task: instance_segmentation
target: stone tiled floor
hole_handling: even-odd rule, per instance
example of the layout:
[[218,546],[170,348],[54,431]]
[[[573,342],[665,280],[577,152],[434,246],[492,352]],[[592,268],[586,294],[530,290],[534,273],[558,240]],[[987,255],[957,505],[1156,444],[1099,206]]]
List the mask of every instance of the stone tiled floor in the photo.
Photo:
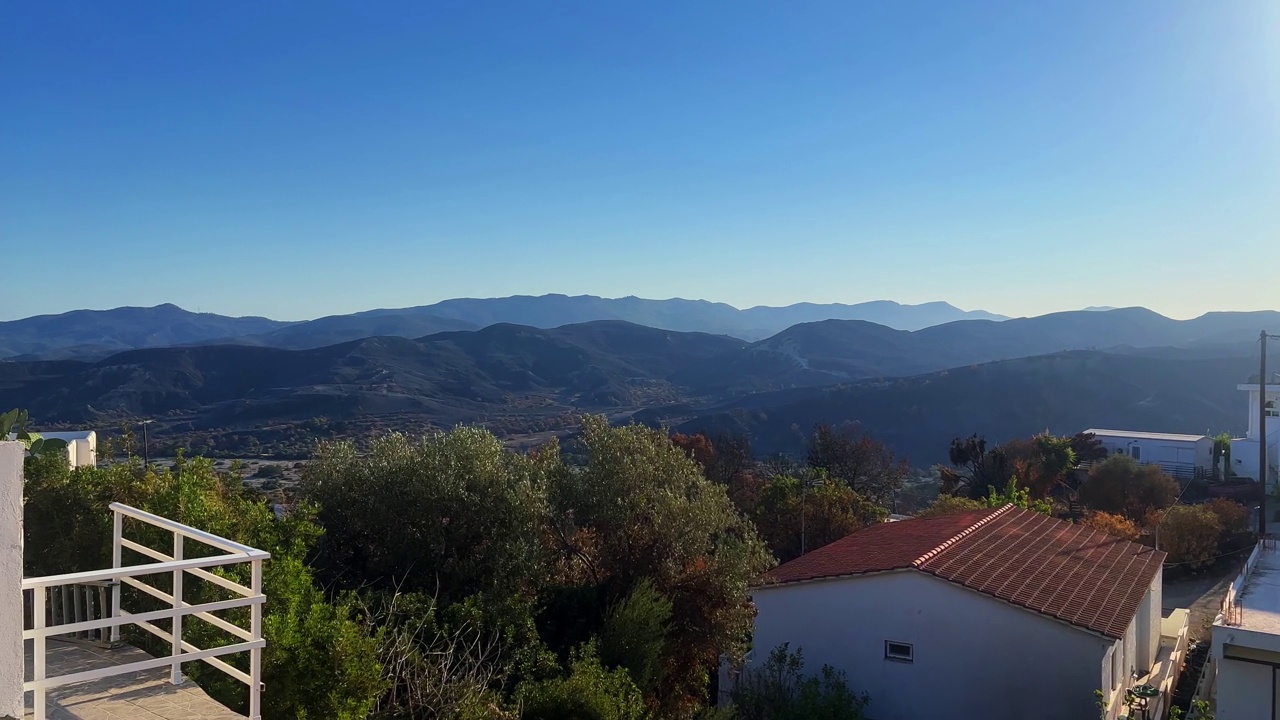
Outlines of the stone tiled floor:
[[[208,697],[198,686],[189,681],[179,686],[170,685],[168,668],[114,676],[48,690],[47,720],[243,720],[244,716],[235,713]],[[137,648],[126,646],[110,650],[49,641],[46,659],[47,674],[53,676],[146,660],[152,657]],[[26,719],[33,718],[31,693],[26,694]],[[27,645],[27,670],[29,679],[31,670],[30,644]]]

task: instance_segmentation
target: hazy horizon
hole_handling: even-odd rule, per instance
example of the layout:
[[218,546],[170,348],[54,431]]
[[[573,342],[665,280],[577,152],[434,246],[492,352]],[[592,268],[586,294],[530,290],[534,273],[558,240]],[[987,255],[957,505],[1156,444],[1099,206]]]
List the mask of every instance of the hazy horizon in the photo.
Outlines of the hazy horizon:
[[[785,305],[763,305],[741,306],[708,298],[673,297],[665,298],[650,298],[634,295],[625,295],[613,297],[585,293],[574,295],[563,293],[545,293],[536,296],[520,293],[508,296],[443,298],[436,301],[400,306],[370,306],[357,308],[347,312],[331,313],[301,317],[281,317],[261,312],[252,312],[231,314],[205,308],[185,306],[181,303],[171,302],[158,303],[154,305],[125,305],[105,307],[72,308],[67,310],[14,317],[0,317],[0,322],[25,319],[38,316],[56,315],[79,310],[103,311],[129,307],[148,308],[166,304],[175,305],[189,312],[213,314],[234,317],[259,317],[288,322],[302,322],[335,315],[346,315],[373,310],[392,310],[428,306],[444,300],[466,299],[471,300],[503,299],[513,297],[540,297],[548,295],[561,295],[569,297],[597,297],[605,300],[632,298],[654,301],[678,300],[728,305],[740,311],[758,308],[778,308],[804,304],[853,306],[872,302],[895,302],[903,306],[915,306],[939,303],[946,304],[966,312],[986,312],[1014,319],[1021,317],[1035,317],[1059,312],[1124,310],[1142,306],[1090,306],[1052,310],[1044,313],[1022,314],[1001,313],[987,308],[962,307],[946,300],[928,300],[911,303],[905,303],[885,298],[873,300],[850,302],[833,301],[829,303],[815,303],[803,300]],[[1153,308],[1144,308],[1177,320],[1189,320],[1212,312],[1252,312],[1256,311],[1232,309],[1214,310],[1185,317],[1180,317],[1159,312]]]
[[91,308],[174,303],[191,310],[298,320],[370,309],[424,305],[448,298],[546,294],[705,298],[741,307],[890,299],[910,305],[942,299],[964,309],[1024,317],[1097,305],[1146,307],[1171,317],[1280,308],[1280,285],[1247,273],[1280,260],[1280,3],[1115,3],[1093,0],[1028,4],[990,1],[942,6],[834,2],[616,5],[244,3],[120,6],[78,2],[16,6],[0,31],[0,57],[11,70],[0,132],[12,141],[0,153],[0,249],[20,267],[0,288],[0,320]]

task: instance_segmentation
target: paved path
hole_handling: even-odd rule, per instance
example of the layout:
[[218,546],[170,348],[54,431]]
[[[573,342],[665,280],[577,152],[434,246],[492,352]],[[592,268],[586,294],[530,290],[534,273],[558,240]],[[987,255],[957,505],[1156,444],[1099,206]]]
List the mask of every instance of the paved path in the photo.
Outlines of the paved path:
[[1162,589],[1162,605],[1165,612],[1178,608],[1189,609],[1189,635],[1192,640],[1207,640],[1210,634],[1209,628],[1218,612],[1230,584],[1238,575],[1243,559],[1236,562],[1220,564],[1202,575],[1165,582]]
[[[189,681],[179,686],[170,685],[168,668],[125,674],[48,690],[48,720],[244,720],[244,716],[235,713],[210,698],[194,683]],[[152,659],[146,653],[129,645],[110,650],[58,642],[49,642],[46,657],[47,674],[53,676]],[[33,718],[31,693],[27,693],[26,719]],[[27,669],[30,678],[31,659],[28,648]]]

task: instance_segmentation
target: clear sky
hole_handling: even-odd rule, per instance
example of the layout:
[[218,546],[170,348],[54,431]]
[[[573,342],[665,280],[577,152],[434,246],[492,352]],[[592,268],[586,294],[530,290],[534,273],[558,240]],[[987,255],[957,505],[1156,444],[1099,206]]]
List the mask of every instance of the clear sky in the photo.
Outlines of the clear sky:
[[1097,305],[1143,305],[1179,318],[1217,309],[1280,309],[1280,1],[766,2],[100,2],[11,3],[0,34],[0,320],[71,309],[173,303],[204,311],[298,319],[370,308],[425,304],[448,297],[547,293],[706,298],[741,305],[936,299],[1017,316]]

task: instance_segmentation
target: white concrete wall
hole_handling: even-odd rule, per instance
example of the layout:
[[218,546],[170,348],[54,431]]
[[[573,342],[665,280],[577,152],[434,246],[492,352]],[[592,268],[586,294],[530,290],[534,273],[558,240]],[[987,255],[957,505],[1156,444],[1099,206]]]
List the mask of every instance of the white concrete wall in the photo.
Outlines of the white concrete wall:
[[1137,650],[1135,664],[1140,674],[1146,674],[1155,663],[1159,650],[1161,639],[1162,603],[1162,569],[1156,575],[1144,598],[1134,622],[1137,629]]
[[[1239,389],[1247,391],[1249,395],[1248,406],[1248,431],[1246,438],[1255,439],[1259,436],[1259,406],[1258,402],[1259,395],[1257,385],[1238,385]],[[1280,406],[1280,387],[1273,385],[1268,385],[1266,395],[1267,401],[1275,401]],[[1268,438],[1273,435],[1280,429],[1280,417],[1268,418],[1267,429]]]
[[62,432],[54,431],[52,432],[40,432],[40,436],[49,439],[60,439],[67,442],[69,460],[71,467],[96,466],[96,431],[78,431]]
[[1133,456],[1136,447],[1139,455],[1134,459],[1143,464],[1160,464],[1168,466],[1183,466],[1209,471],[1212,467],[1213,438],[1206,437],[1195,442],[1108,436],[1099,434],[1098,438],[1109,453]]
[[[1248,439],[1232,439],[1231,444],[1231,463],[1234,474],[1240,477],[1258,480],[1259,476],[1258,470],[1259,450],[1257,441]],[[1268,447],[1268,464],[1272,471],[1270,477],[1270,482],[1273,486],[1276,481],[1276,469],[1280,464],[1280,443],[1275,442],[1277,438],[1273,437]]]
[[1272,666],[1223,658],[1218,661],[1216,688],[1216,717],[1228,720],[1268,719],[1273,717],[1273,686],[1276,670]]
[[[797,584],[757,590],[754,598],[758,611],[750,667],[760,664],[775,646],[789,641],[792,650],[803,647],[807,673],[817,673],[825,663],[846,672],[850,688],[871,695],[868,717],[872,720],[909,720],[937,718],[984,718],[990,720],[1073,720],[1097,716],[1093,691],[1102,687],[1102,662],[1112,641],[914,570],[859,577]],[[907,663],[884,658],[886,640],[913,644],[915,661]]]
[[21,443],[0,441],[0,718],[7,716],[20,719],[23,713],[23,620],[21,587],[23,572],[23,478],[22,470],[26,450]]

